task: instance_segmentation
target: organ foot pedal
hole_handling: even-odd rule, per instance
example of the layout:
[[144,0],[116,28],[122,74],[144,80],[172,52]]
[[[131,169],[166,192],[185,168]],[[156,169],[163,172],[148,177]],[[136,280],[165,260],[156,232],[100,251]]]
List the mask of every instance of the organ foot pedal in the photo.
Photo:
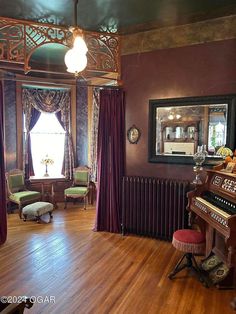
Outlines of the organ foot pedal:
[[230,275],[230,270],[225,263],[220,260],[218,256],[214,255],[212,255],[206,259],[201,263],[200,267],[203,272],[205,277],[207,278],[207,281],[209,286],[215,286],[220,289],[233,289],[233,284],[232,286],[229,279]]

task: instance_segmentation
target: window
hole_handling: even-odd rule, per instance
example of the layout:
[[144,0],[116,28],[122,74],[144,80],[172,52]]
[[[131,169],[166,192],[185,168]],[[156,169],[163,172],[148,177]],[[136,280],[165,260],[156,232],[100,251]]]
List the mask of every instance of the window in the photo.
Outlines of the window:
[[227,123],[227,119],[226,115],[225,108],[220,107],[212,108],[216,111],[212,111],[210,116],[209,125],[208,146],[215,148],[218,148],[226,144]]
[[64,155],[65,130],[64,130],[58,121],[54,113],[41,113],[39,120],[31,131],[31,143],[32,157],[35,176],[42,177],[45,173],[45,165],[41,163],[42,159],[43,159],[47,156],[55,162],[48,166],[48,172],[51,177],[60,177],[61,173]]

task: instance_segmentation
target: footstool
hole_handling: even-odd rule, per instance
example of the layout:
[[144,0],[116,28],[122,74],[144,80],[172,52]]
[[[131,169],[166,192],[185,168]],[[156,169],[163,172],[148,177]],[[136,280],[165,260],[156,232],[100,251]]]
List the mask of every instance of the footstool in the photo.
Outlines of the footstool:
[[35,202],[24,207],[22,210],[23,218],[24,216],[23,220],[26,221],[27,217],[28,216],[32,216],[36,218],[37,222],[39,222],[41,216],[47,213],[49,213],[50,219],[53,218],[52,213],[52,212],[54,208],[53,204],[46,202]]

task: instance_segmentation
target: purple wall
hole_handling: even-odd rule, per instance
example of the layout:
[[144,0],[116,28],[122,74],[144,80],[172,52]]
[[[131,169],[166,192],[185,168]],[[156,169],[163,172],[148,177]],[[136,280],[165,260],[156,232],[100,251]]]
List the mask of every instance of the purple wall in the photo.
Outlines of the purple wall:
[[213,95],[236,93],[236,39],[185,47],[168,49],[145,53],[122,56],[122,77],[126,94],[126,132],[134,123],[141,131],[141,138],[137,145],[131,144],[126,140],[126,166],[128,175],[137,175],[189,179],[193,178],[192,166],[161,164],[154,164],[148,163],[148,108],[150,99],[196,96]]

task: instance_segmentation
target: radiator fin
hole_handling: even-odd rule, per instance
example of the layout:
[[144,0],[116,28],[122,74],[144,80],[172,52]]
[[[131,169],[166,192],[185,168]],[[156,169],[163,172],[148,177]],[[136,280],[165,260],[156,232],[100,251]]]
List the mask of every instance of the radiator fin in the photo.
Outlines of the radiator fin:
[[190,182],[187,181],[162,179],[157,178],[125,176],[122,180],[122,228],[124,233],[129,233],[146,236],[168,240],[171,240],[174,231],[178,229],[187,228],[187,213],[186,209],[187,203],[187,193],[190,189]]

